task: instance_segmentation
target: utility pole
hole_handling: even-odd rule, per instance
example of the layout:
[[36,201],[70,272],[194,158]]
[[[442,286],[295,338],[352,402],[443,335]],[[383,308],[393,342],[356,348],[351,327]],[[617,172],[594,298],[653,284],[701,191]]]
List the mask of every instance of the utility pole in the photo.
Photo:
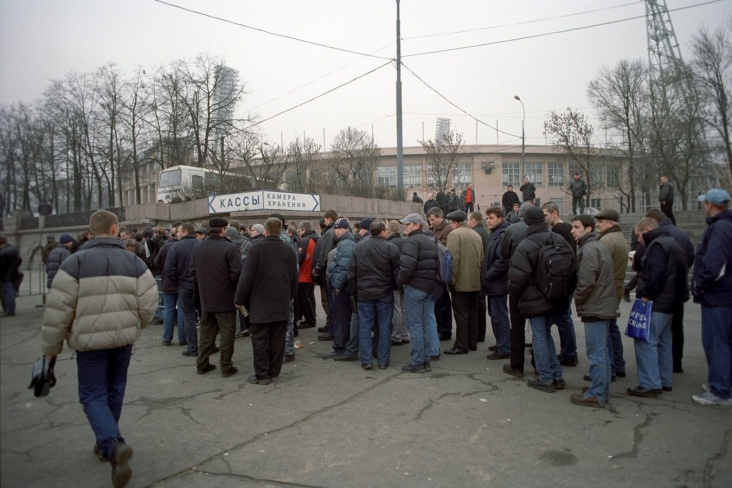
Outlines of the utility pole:
[[397,191],[400,196],[400,200],[404,198],[403,171],[403,137],[402,114],[402,96],[401,73],[401,56],[400,33],[400,0],[396,0],[397,12],[396,28],[397,56],[396,62],[397,66],[396,97],[396,113],[397,135]]

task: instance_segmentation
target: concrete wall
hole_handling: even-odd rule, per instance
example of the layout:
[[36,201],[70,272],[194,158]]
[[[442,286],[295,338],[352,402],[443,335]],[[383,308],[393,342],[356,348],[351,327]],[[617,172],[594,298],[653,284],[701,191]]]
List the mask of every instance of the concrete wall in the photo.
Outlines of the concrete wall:
[[[309,220],[316,225],[325,211],[331,208],[337,210],[340,216],[348,217],[352,222],[365,217],[401,218],[412,212],[422,212],[422,205],[409,202],[401,202],[354,197],[330,195],[321,195],[321,212],[299,212],[283,210],[279,212],[288,220],[293,219],[297,221]],[[166,226],[177,220],[198,224],[210,218],[207,198],[172,204],[152,203],[125,207],[126,219],[121,224],[141,228],[148,225],[157,225]],[[88,229],[88,225],[83,225],[61,228],[46,227],[44,217],[39,217],[39,229],[20,230],[19,218],[3,218],[4,234],[19,250],[25,267],[32,262],[41,262],[40,248],[46,245],[46,235],[53,234],[57,241],[61,233],[68,232],[75,236]],[[227,218],[239,220],[242,224],[251,225],[264,222],[273,212],[269,210],[235,212],[230,214],[217,214]]]

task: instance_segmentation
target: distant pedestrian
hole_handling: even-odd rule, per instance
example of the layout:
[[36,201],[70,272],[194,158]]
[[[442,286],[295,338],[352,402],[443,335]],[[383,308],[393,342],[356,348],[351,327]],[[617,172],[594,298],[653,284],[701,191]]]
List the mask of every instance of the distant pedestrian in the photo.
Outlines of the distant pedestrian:
[[475,209],[474,208],[476,201],[475,192],[472,188],[470,183],[468,183],[465,190],[462,193],[465,203],[465,207],[464,211],[468,214],[472,213]]
[[[513,211],[515,206],[520,206],[520,201],[518,196],[513,189],[513,185],[507,185],[507,191],[503,194],[501,202],[506,216]],[[518,213],[518,208],[516,208],[516,213]],[[518,216],[516,216],[516,221],[518,220]]]
[[424,203],[423,210],[425,214],[431,209],[435,207],[439,207],[438,203],[437,202],[434,198],[434,194],[429,192],[427,201]]
[[529,202],[534,203],[536,197],[535,193],[536,189],[535,185],[529,181],[528,177],[524,177],[523,182],[519,190],[522,192],[522,198],[524,203]]
[[582,180],[579,172],[575,172],[573,181],[570,184],[569,188],[572,198],[572,212],[575,216],[577,213],[577,208],[579,205],[579,213],[582,214],[584,213],[585,204],[584,199],[587,193],[587,184]]
[[9,243],[6,236],[0,234],[0,292],[2,293],[4,312],[1,316],[6,317],[15,316],[16,312],[16,300],[14,284],[18,276],[21,259],[16,247]]
[[415,203],[424,203],[422,199],[418,196],[417,192],[413,192],[412,202]]
[[677,224],[673,212],[673,206],[675,195],[674,187],[665,175],[660,178],[659,193],[659,199],[661,211],[669,218],[674,225]]
[[50,289],[53,281],[64,260],[71,255],[70,250],[74,243],[73,237],[69,233],[65,233],[60,236],[59,245],[51,251],[48,257],[48,262],[46,266],[47,274],[47,288]]

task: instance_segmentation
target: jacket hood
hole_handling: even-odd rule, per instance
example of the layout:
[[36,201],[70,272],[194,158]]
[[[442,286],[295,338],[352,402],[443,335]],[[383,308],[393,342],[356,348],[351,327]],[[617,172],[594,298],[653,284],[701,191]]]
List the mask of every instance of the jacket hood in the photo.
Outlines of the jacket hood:
[[107,247],[111,246],[118,247],[124,249],[124,246],[122,242],[115,238],[107,237],[96,237],[98,238],[91,239],[85,247],[84,249],[90,249],[94,247],[100,247],[104,246]]
[[647,232],[643,234],[643,240],[647,248],[653,240],[661,236],[665,236],[669,235],[668,231],[662,227],[658,227]]
[[709,225],[718,220],[722,220],[732,222],[732,210],[728,209],[721,212],[715,216],[706,218],[706,223]]

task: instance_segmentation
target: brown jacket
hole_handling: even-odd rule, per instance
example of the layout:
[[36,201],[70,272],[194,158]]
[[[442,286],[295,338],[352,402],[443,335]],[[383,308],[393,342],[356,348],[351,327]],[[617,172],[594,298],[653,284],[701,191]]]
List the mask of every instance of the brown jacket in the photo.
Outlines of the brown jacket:
[[480,290],[481,282],[481,275],[484,257],[483,241],[480,236],[471,228],[464,223],[449,233],[447,240],[447,247],[453,259],[453,278],[450,284],[455,291],[460,292],[472,292]]
[[618,225],[615,225],[600,235],[599,241],[607,247],[613,261],[615,288],[618,304],[619,304],[623,296],[624,290],[624,283],[626,271],[628,263],[628,257],[629,249],[626,241],[623,235],[622,231]]

